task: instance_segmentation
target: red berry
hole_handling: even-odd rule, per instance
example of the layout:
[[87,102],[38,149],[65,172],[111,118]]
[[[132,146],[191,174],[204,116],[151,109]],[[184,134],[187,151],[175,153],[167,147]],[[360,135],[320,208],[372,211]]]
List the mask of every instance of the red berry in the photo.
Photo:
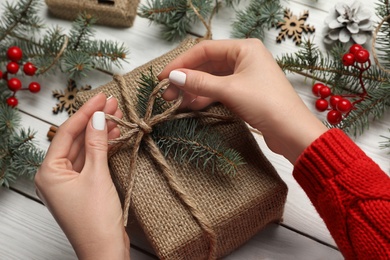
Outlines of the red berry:
[[37,69],[31,62],[28,62],[24,64],[23,69],[24,73],[29,76],[33,76],[35,73]]
[[358,51],[357,51],[355,55],[355,58],[358,63],[364,63],[368,61],[370,56],[370,54],[367,50],[363,49]]
[[330,124],[335,125],[340,123],[342,119],[342,115],[340,111],[336,110],[332,110],[330,111],[329,111],[327,115],[327,119]]
[[8,59],[12,61],[17,62],[21,60],[23,55],[22,51],[19,47],[15,46],[13,46],[8,49],[7,54]]
[[40,84],[36,82],[31,82],[28,87],[30,91],[30,92],[35,93],[39,92],[41,88]]
[[360,45],[358,44],[354,44],[350,47],[349,52],[349,53],[354,54],[356,54],[356,52],[363,49],[364,48]]
[[16,78],[12,78],[8,80],[8,88],[12,91],[17,91],[21,89],[22,88],[22,84],[20,80]]
[[320,89],[324,87],[325,87],[325,85],[321,83],[315,83],[312,88],[312,93],[316,96],[320,96],[319,93]]
[[341,96],[337,95],[332,95],[330,98],[330,107],[331,105],[332,109],[336,109],[337,104],[342,98]]
[[19,68],[19,67],[18,63],[12,61],[8,63],[7,66],[7,71],[11,74],[16,74],[18,72]]
[[9,106],[14,107],[18,105],[18,99],[15,97],[14,96],[7,98],[7,99],[6,101]]
[[4,78],[3,77],[3,73],[0,69],[0,79]]
[[348,53],[347,53],[343,55],[342,62],[344,66],[349,66],[353,65],[355,61],[355,57],[354,54]]
[[325,86],[319,90],[319,93],[320,97],[324,99],[330,96],[331,94],[331,89],[327,86]]
[[328,101],[324,99],[318,99],[315,104],[316,109],[321,112],[325,111],[328,107]]
[[347,113],[352,109],[352,105],[350,101],[348,99],[344,99],[344,98],[342,99],[338,102],[336,106],[337,110],[343,113]]

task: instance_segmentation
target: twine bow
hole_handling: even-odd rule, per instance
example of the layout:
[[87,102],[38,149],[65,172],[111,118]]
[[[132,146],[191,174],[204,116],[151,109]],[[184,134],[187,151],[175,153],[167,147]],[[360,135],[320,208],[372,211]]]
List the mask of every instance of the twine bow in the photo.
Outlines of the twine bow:
[[128,213],[130,208],[131,198],[135,177],[135,167],[138,156],[138,152],[142,141],[145,143],[151,156],[160,168],[162,173],[167,181],[170,187],[185,206],[186,206],[209,240],[210,244],[209,253],[209,259],[214,259],[215,257],[217,240],[215,232],[205,215],[198,208],[192,197],[187,195],[181,184],[177,180],[171,168],[168,164],[164,156],[150,135],[154,126],[160,123],[170,120],[194,117],[197,116],[204,116],[209,117],[223,121],[232,121],[232,117],[206,112],[194,112],[175,114],[183,100],[182,96],[161,114],[156,115],[152,115],[153,109],[153,105],[161,89],[170,84],[168,79],[161,81],[155,88],[149,98],[145,115],[143,118],[140,118],[136,112],[132,103],[131,94],[126,92],[130,91],[126,86],[126,80],[121,76],[115,74],[114,79],[117,83],[123,96],[125,106],[127,110],[130,122],[125,121],[110,115],[106,115],[107,119],[111,120],[128,130],[122,136],[109,142],[110,144],[119,145],[114,147],[114,151],[119,146],[130,141],[132,142],[132,149],[130,155],[130,169],[128,189],[124,199],[123,212],[125,225],[127,225]]

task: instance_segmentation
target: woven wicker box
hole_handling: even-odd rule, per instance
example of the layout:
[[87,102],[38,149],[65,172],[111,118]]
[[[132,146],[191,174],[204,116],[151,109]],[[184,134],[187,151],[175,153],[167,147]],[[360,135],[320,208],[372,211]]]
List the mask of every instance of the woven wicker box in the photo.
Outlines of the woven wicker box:
[[[235,250],[271,222],[278,222],[282,218],[287,192],[287,186],[278,175],[273,167],[260,150],[256,141],[244,122],[236,119],[233,123],[212,126],[210,130],[218,132],[229,143],[229,147],[238,151],[244,159],[245,164],[239,166],[238,171],[234,176],[220,172],[213,172],[209,169],[198,169],[194,165],[179,163],[170,156],[166,156],[167,163],[171,169],[175,178],[183,189],[185,194],[195,202],[195,206],[209,224],[216,236],[214,240],[210,238],[207,230],[203,227],[189,208],[178,195],[167,178],[151,156],[150,148],[141,146],[139,150],[135,168],[134,181],[130,198],[130,205],[128,225],[132,226],[133,221],[138,223],[160,259],[175,259],[179,260],[188,259],[211,259],[220,258]],[[132,99],[136,98],[137,89],[141,75],[147,73],[151,67],[156,71],[160,71],[173,59],[196,44],[196,40],[190,39],[184,41],[178,47],[156,59],[149,62],[122,76],[115,76],[113,81],[90,91],[79,92],[77,96],[77,102],[81,105],[99,92],[104,92],[108,96],[112,95],[118,99],[120,109],[124,112],[124,121],[132,122],[129,116],[134,107],[126,105],[127,95]],[[112,177],[123,203],[130,187],[129,180],[131,173],[131,151],[134,147],[133,143],[128,143],[110,157],[109,162]],[[209,108],[208,112],[224,115],[232,115],[223,105],[216,105]]]
[[58,0],[45,0],[51,14],[62,19],[73,20],[77,17],[79,13],[84,12],[90,14],[97,19],[97,24],[106,25],[116,27],[131,27],[136,16],[139,0],[64,0],[66,1]]

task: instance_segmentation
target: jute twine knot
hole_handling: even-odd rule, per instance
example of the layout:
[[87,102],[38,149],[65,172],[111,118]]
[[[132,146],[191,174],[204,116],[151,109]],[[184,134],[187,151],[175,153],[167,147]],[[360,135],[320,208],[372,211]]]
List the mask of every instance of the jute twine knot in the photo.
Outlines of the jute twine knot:
[[123,208],[124,224],[127,225],[128,213],[130,208],[131,198],[136,173],[135,168],[141,143],[142,142],[147,146],[147,150],[160,169],[168,184],[171,189],[189,211],[204,233],[209,241],[209,259],[215,259],[217,240],[217,236],[205,214],[199,210],[197,205],[191,196],[187,195],[185,190],[177,179],[166,159],[150,135],[154,125],[170,120],[204,116],[205,117],[219,120],[222,122],[230,122],[236,119],[230,116],[226,116],[208,112],[198,112],[176,113],[183,99],[181,95],[173,104],[160,114],[156,115],[152,115],[153,109],[153,105],[161,90],[170,84],[168,79],[161,81],[155,88],[148,99],[146,111],[144,118],[140,118],[136,112],[132,100],[131,89],[128,88],[125,80],[122,76],[114,75],[114,79],[117,83],[121,92],[130,122],[128,122],[110,115],[106,115],[106,118],[115,122],[124,128],[125,132],[121,136],[116,139],[109,141],[109,144],[113,144],[114,152],[124,144],[129,142],[132,144],[129,158],[130,162],[130,167],[128,179],[128,189],[125,195]]

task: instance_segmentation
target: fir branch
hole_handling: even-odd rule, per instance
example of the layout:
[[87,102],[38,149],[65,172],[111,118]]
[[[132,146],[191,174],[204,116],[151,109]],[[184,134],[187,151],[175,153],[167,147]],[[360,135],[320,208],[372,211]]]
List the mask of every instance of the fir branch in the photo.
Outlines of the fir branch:
[[[277,58],[277,62],[282,69],[286,72],[295,73],[327,84],[333,88],[334,93],[340,94],[346,91],[358,92],[360,88],[360,84],[358,78],[360,72],[354,68],[346,67],[342,64],[341,58],[346,51],[339,46],[335,46],[330,52],[331,56],[324,56],[322,52],[309,40],[303,42],[300,49],[295,53],[289,54],[285,54]],[[366,86],[372,89],[377,87],[389,81],[390,76],[383,72],[375,66],[371,66],[362,77]]]
[[[143,117],[145,116],[148,105],[149,99],[153,91],[159,82],[156,76],[154,74],[151,66],[149,69],[149,74],[141,73],[141,78],[136,82],[139,84],[137,96],[138,99],[137,110],[140,116]],[[161,114],[167,107],[167,102],[161,97],[162,91],[157,97],[153,105],[153,110],[152,115]]]
[[283,8],[280,3],[280,1],[266,0],[261,0],[259,1],[251,1],[250,5],[243,11],[238,11],[236,15],[237,16],[236,21],[233,22],[232,26],[233,30],[232,33],[232,37],[237,38],[255,38],[264,39],[265,31],[276,25],[283,20],[284,13],[283,12]]
[[217,169],[228,174],[233,174],[237,171],[237,167],[243,163],[242,158],[237,151],[231,149],[227,149],[223,143],[221,137],[211,131],[209,127],[199,125],[198,120],[192,118],[190,119],[182,119],[170,121],[156,127],[152,132],[152,136],[156,143],[167,157],[168,154],[173,154],[173,158],[177,161],[181,163],[189,162],[193,164],[198,168],[210,168],[213,174]]
[[22,129],[18,131],[20,120],[20,115],[17,110],[8,106],[4,102],[0,104],[0,186],[3,185],[9,187],[9,185],[16,181],[19,176],[27,176],[31,178],[34,176],[44,157],[45,153],[36,147],[33,141],[35,133],[31,129],[26,130]]
[[2,19],[0,23],[0,42],[4,41],[12,35],[26,35],[26,33],[30,33],[38,30],[43,27],[43,22],[39,16],[37,15],[38,9],[42,4],[37,0],[20,0],[14,5],[10,5],[7,1],[4,6],[5,10],[2,16]]
[[90,15],[86,13],[81,13],[75,20],[72,24],[72,27],[69,33],[70,42],[68,47],[72,50],[76,51],[82,49],[83,45],[88,42],[93,35],[94,35],[94,31],[92,27],[92,25],[96,23],[96,19]]
[[[148,1],[147,4],[140,6],[138,15],[145,18],[148,18],[151,22],[159,24],[163,26],[162,35],[163,38],[169,41],[179,40],[185,37],[192,27],[192,25],[200,19],[189,4],[187,0],[171,0],[163,1],[156,0],[152,1]],[[200,16],[204,18],[208,17],[213,8],[212,4],[213,0],[191,0],[192,4],[196,9]]]

